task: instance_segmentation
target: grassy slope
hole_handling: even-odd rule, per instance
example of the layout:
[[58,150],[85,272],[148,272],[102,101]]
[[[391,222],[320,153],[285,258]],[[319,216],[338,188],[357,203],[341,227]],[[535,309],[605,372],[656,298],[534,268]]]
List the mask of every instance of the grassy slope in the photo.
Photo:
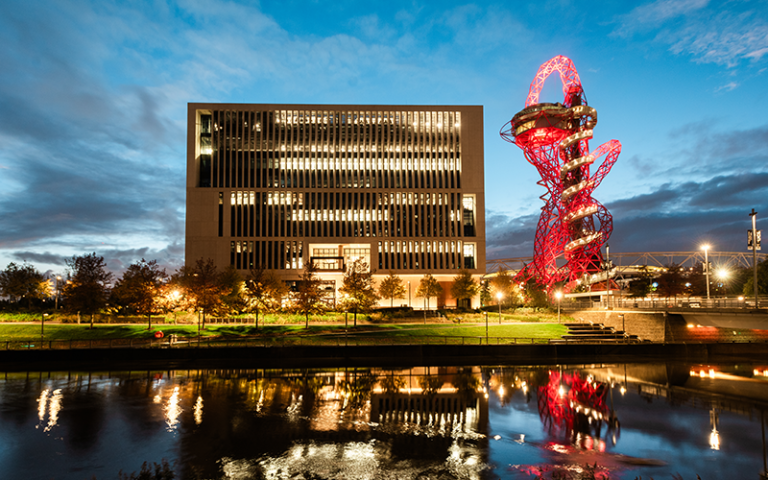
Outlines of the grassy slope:
[[[149,338],[158,330],[162,330],[165,335],[175,334],[184,337],[197,335],[197,327],[192,325],[160,326],[149,332],[144,325],[96,325],[93,330],[86,325],[58,324],[45,324],[45,340],[77,340],[119,338]],[[400,325],[389,325],[364,326],[347,329],[351,333],[360,333],[391,336],[485,336],[485,326],[421,325]],[[261,327],[257,329],[252,326],[210,326],[200,333],[204,336],[226,335],[230,336],[253,335],[309,335],[323,333],[340,333],[344,331],[343,325],[311,326],[308,330],[300,326],[291,326],[286,325]],[[489,337],[556,338],[565,333],[565,327],[556,324],[537,323],[529,324],[489,325]],[[0,329],[0,341],[14,341],[40,338],[40,325],[1,324]]]

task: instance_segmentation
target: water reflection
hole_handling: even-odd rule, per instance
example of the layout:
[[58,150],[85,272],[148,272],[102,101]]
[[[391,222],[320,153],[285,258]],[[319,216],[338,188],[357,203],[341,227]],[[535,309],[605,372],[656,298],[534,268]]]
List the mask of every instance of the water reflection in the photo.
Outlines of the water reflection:
[[26,374],[7,374],[0,384],[0,468],[14,477],[33,469],[32,477],[57,477],[61,471],[77,471],[81,477],[113,478],[119,470],[136,472],[144,461],[175,460],[178,478],[530,478],[582,473],[587,463],[597,478],[667,477],[680,474],[683,478],[753,476],[762,471],[761,419],[768,397],[768,378],[762,365],[637,364],[542,367],[423,367],[400,370],[362,368],[327,370],[216,370],[93,374],[53,373],[31,378]]

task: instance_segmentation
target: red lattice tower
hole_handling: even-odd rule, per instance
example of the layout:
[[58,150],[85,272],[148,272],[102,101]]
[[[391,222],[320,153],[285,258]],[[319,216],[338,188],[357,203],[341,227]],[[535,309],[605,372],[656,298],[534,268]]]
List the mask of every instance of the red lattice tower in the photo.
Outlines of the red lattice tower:
[[[605,280],[601,249],[612,232],[612,217],[604,206],[592,198],[592,193],[617,161],[621,148],[620,141],[611,140],[590,153],[588,143],[593,135],[593,129],[597,122],[596,110],[588,105],[578,74],[571,60],[563,56],[556,56],[540,67],[531,85],[524,109],[517,113],[500,131],[502,138],[520,147],[528,161],[536,167],[542,178],[538,183],[548,190],[541,198],[545,202],[535,235],[534,258],[516,277],[516,281],[525,282],[532,279],[546,286],[550,295],[554,292],[553,285],[562,281],[564,291],[571,291],[579,285]],[[546,79],[554,72],[558,72],[563,86],[564,103],[539,103],[539,95]],[[602,156],[606,157],[593,176],[589,173],[591,166]],[[559,267],[556,260],[564,256],[565,264]]]

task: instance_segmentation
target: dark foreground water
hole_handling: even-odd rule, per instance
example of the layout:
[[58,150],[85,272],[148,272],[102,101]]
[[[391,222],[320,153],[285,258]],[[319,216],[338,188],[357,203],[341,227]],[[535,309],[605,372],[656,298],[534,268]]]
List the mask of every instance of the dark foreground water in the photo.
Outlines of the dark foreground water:
[[627,479],[646,478],[758,479],[764,467],[763,413],[768,407],[767,365],[617,364],[511,367],[420,367],[409,369],[211,370],[177,371],[0,373],[0,479],[111,479],[140,469],[143,462],[170,461],[178,478],[223,479],[332,479],[581,478],[588,463],[596,478]]

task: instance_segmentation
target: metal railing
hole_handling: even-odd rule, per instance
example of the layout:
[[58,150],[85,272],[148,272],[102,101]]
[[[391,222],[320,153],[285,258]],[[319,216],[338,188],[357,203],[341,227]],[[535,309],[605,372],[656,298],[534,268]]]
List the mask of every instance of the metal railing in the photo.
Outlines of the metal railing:
[[224,339],[220,338],[190,337],[151,339],[45,340],[16,340],[0,342],[0,350],[65,350],[88,349],[124,349],[177,348],[266,347],[314,346],[366,346],[389,345],[529,345],[533,344],[574,343],[575,340],[526,337],[445,336],[414,336],[410,335],[392,336],[363,336],[337,334],[333,335],[254,337]]
[[[650,298],[636,298],[612,296],[603,298],[600,302],[587,299],[575,299],[562,302],[561,307],[566,310],[573,308],[591,308],[640,309],[654,310],[663,309],[690,309],[694,310],[707,309],[731,309],[754,310],[754,298],[713,298],[709,299],[696,297],[660,298],[656,297]],[[768,307],[768,299],[761,296],[759,300],[761,309]]]

